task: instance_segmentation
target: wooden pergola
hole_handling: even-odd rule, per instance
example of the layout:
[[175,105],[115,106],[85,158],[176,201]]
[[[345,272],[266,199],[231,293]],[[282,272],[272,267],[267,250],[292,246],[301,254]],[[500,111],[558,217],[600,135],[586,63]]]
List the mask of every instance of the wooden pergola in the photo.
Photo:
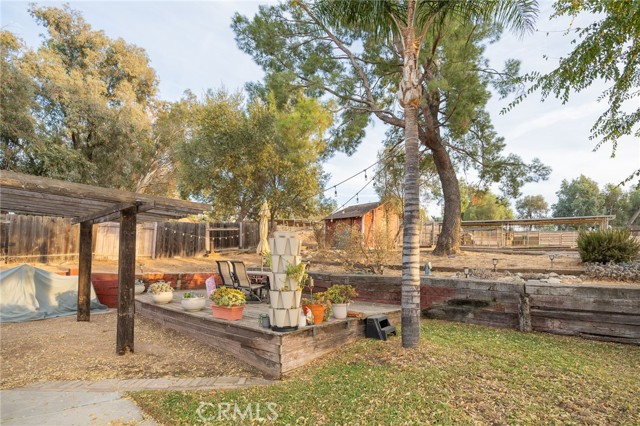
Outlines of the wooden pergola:
[[134,350],[134,292],[136,256],[136,222],[153,222],[177,219],[211,210],[209,205],[75,183],[23,174],[0,169],[0,211],[8,213],[49,216],[71,218],[71,224],[80,224],[78,296],[78,321],[90,321],[90,302],[92,255],[92,224],[119,220],[120,224],[118,271],[118,308],[116,352],[121,355]]

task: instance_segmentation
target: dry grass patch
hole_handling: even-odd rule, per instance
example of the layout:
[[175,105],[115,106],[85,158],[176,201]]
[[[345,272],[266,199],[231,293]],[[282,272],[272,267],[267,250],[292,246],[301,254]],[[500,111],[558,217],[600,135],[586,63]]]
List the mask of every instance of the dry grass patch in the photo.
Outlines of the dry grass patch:
[[138,316],[135,320],[135,353],[119,356],[115,352],[117,314],[113,311],[105,314],[92,315],[90,322],[77,322],[74,316],[22,323],[0,324],[1,348],[0,387],[4,389],[23,386],[33,382],[60,380],[87,380],[174,377],[260,376],[259,372],[237,361],[231,356]]

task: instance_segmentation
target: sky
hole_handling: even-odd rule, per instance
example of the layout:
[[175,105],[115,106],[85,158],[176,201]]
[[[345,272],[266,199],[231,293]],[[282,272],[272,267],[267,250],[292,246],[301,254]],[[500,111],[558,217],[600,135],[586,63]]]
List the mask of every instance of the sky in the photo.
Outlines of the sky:
[[[121,38],[146,50],[152,66],[158,75],[160,98],[169,101],[177,101],[188,88],[199,96],[209,89],[225,88],[232,91],[242,89],[247,82],[261,80],[264,74],[248,55],[238,49],[230,25],[234,12],[253,17],[262,1],[70,1],[71,7],[79,11],[93,28],[103,30],[110,38]],[[499,114],[509,101],[494,96],[487,107],[497,132],[506,139],[505,153],[514,153],[529,161],[536,157],[553,169],[548,181],[524,185],[523,195],[543,195],[550,205],[557,201],[557,193],[563,180],[572,180],[583,174],[596,181],[602,187],[607,183],[618,183],[640,166],[640,142],[629,136],[621,139],[614,159],[611,145],[606,145],[594,152],[595,141],[589,140],[590,128],[606,107],[606,99],[598,103],[598,97],[606,85],[598,84],[578,94],[573,94],[566,105],[552,98],[542,102],[538,94],[532,95],[506,115]],[[505,60],[511,58],[522,60],[522,71],[551,71],[560,57],[571,51],[571,37],[563,34],[572,23],[566,19],[549,20],[552,2],[540,0],[541,12],[535,33],[521,38],[505,33],[499,42],[487,47],[486,54],[494,68],[501,69]],[[376,153],[381,148],[386,126],[375,120],[369,127],[364,141],[351,157],[338,153],[323,166],[331,176],[327,188],[376,162]],[[0,4],[0,22],[3,30],[12,31],[34,49],[40,44],[43,28],[37,26],[27,11],[30,2],[3,0]],[[355,204],[356,200],[347,201],[368,182],[361,175],[336,188],[338,206]],[[357,196],[360,203],[376,201],[378,197],[370,184]],[[440,216],[440,207],[432,203],[427,206],[429,215]],[[573,22],[574,27],[590,22],[588,16]],[[59,6],[61,2],[46,1],[37,4]],[[326,193],[333,197],[333,188]],[[467,179],[473,181],[471,174]]]

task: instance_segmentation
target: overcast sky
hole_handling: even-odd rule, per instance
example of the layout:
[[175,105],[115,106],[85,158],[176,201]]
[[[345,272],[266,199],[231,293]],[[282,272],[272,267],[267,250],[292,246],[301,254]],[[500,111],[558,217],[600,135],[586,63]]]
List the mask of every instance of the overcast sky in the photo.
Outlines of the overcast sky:
[[[264,73],[249,57],[237,48],[230,25],[232,15],[236,12],[253,17],[261,1],[204,1],[194,2],[160,1],[121,1],[70,1],[72,8],[79,10],[94,29],[102,29],[111,38],[121,38],[145,49],[160,80],[160,97],[175,102],[187,88],[200,95],[210,88],[242,89],[246,82],[260,80]],[[595,142],[589,140],[589,130],[597,118],[606,108],[606,101],[596,101],[604,86],[600,85],[576,95],[565,106],[553,99],[542,103],[539,96],[533,95],[506,115],[498,114],[508,101],[494,97],[488,106],[497,132],[507,140],[506,152],[513,152],[528,160],[537,157],[554,169],[548,181],[526,185],[522,190],[525,195],[542,194],[551,205],[558,199],[555,194],[563,179],[571,180],[584,173],[602,186],[607,183],[618,183],[640,166],[640,142],[629,136],[621,140],[615,158],[611,158],[611,145],[605,146],[596,152],[592,152]],[[571,51],[570,36],[562,35],[571,23],[567,20],[548,20],[552,2],[540,0],[542,9],[537,32],[521,40],[506,33],[498,43],[488,47],[487,53],[493,67],[500,69],[505,59],[512,58],[521,59],[523,71],[537,70],[542,72],[551,70],[559,57]],[[330,186],[374,163],[386,128],[380,121],[370,127],[364,142],[353,156],[337,155],[325,164],[325,170],[331,174]],[[31,47],[37,46],[44,29],[37,26],[27,12],[29,2],[1,0],[1,26],[22,38]],[[338,205],[342,205],[366,183],[363,176],[338,187]],[[359,196],[360,203],[377,200],[373,187],[368,187]],[[429,206],[429,215],[439,215],[439,207]],[[579,26],[589,21],[581,18],[572,25]],[[38,2],[42,4],[60,6],[62,2]],[[545,53],[551,59],[543,60]]]

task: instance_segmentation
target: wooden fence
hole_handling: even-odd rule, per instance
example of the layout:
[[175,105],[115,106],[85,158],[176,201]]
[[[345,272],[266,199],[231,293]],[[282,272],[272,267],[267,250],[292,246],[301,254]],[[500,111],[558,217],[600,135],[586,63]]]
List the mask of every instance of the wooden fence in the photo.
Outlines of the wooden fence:
[[[229,223],[225,222],[200,223],[178,222],[165,222],[161,223],[146,223],[137,225],[136,257],[193,257],[211,250],[216,251],[228,249],[246,249],[257,246],[259,239],[259,224],[254,222]],[[79,239],[79,225],[71,225],[69,220],[59,218],[8,214],[0,216],[0,249],[5,262],[34,261],[45,263],[52,261],[63,261],[77,258]],[[94,257],[100,259],[114,259],[118,258],[119,224],[113,222],[94,225],[93,240],[92,244]]]
[[71,225],[69,221],[61,218],[35,216],[4,215],[0,217],[0,246],[6,263],[8,257],[15,261],[30,261],[46,262],[50,259],[60,261],[70,260],[78,254],[79,236],[79,225]]
[[[480,228],[462,227],[461,245],[467,247],[570,247],[572,248],[577,246],[578,231],[556,231],[550,230],[518,231],[510,230],[500,227]],[[429,222],[422,224],[422,228],[420,234],[420,247],[429,247],[435,245],[440,232],[441,227],[440,223]]]

